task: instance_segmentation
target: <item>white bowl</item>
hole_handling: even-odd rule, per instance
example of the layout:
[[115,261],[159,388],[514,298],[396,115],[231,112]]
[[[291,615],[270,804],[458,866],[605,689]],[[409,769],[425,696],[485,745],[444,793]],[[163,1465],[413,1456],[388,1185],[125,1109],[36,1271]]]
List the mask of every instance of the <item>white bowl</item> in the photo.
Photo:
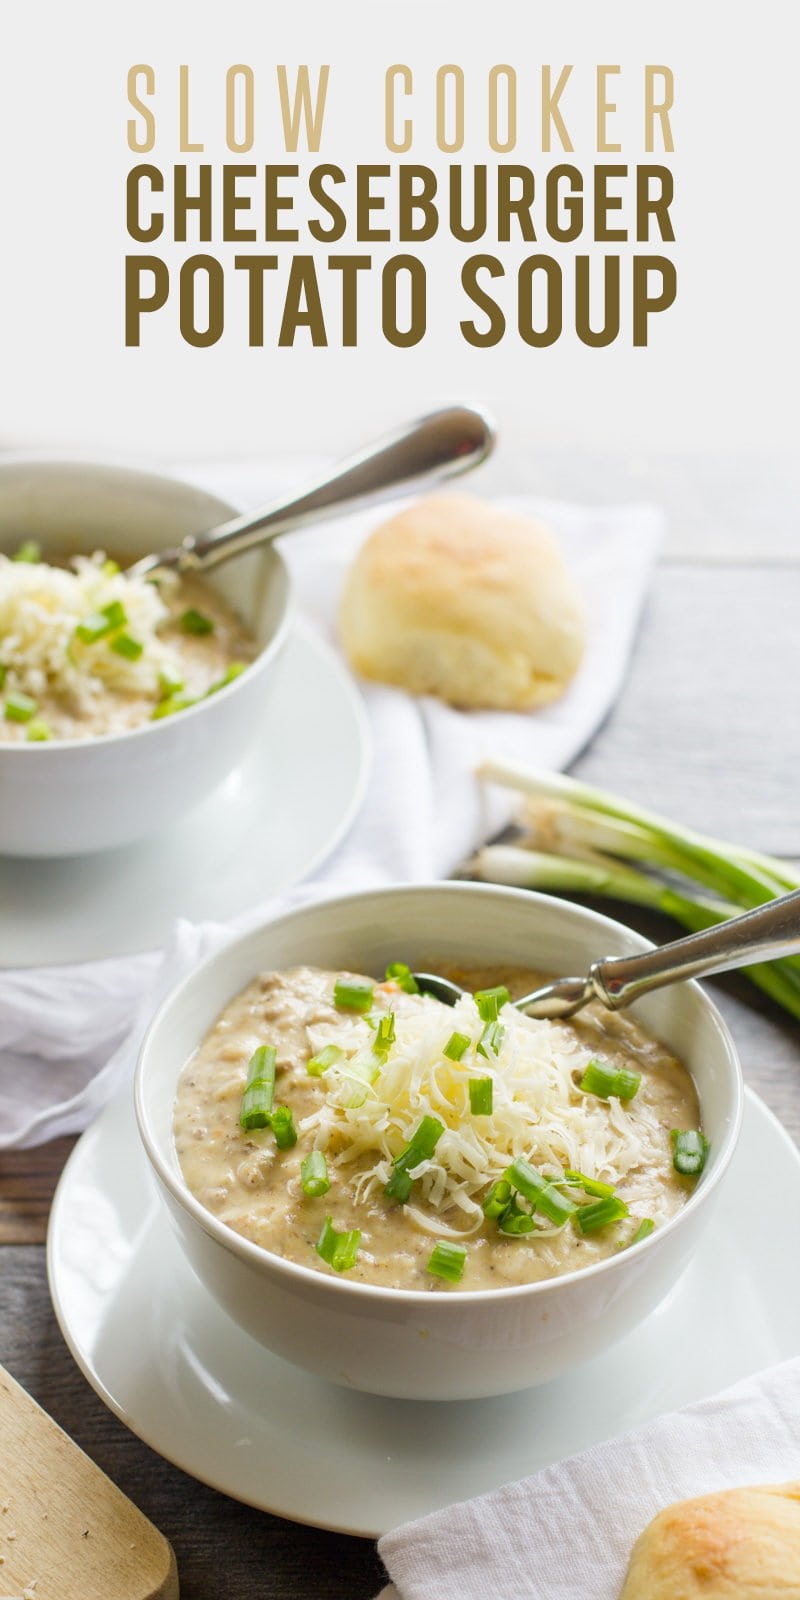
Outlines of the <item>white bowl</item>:
[[[204,798],[237,764],[258,729],[275,662],[288,633],[289,579],[283,560],[272,547],[234,559],[207,577],[240,614],[259,640],[259,653],[249,669],[220,692],[181,713],[117,735],[42,743],[0,744],[0,853],[25,856],[54,856],[89,852],[127,843],[154,831]],[[39,541],[45,558],[108,549],[124,563],[229,518],[235,509],[218,498],[174,479],[116,465],[22,457],[0,459],[0,549],[10,554],[25,538]]]
[[559,973],[581,973],[597,956],[635,952],[650,947],[638,935],[611,920],[575,905],[525,891],[464,883],[442,885],[383,889],[330,900],[291,912],[230,944],[192,973],[161,1006],[144,1040],[136,1073],[135,1102],[140,1133],[173,1225],[194,1271],[224,1309],[255,1338],[282,1357],[334,1382],[382,1395],[428,1399],[472,1398],[512,1391],[549,1380],[625,1335],[662,1300],[692,1256],[735,1146],[742,1112],[741,1074],[734,1045],[714,1005],[696,984],[677,985],[638,1003],[631,1012],[688,1064],[697,1088],[711,1151],[706,1170],[683,1210],[642,1244],[584,1270],[542,1283],[486,1291],[426,1293],[351,1283],[279,1258],[240,1236],[209,1213],[190,1192],[180,1171],[171,1128],[179,1072],[221,1010],[260,970],[302,963],[381,974],[391,959],[435,967],[436,960],[535,967]]

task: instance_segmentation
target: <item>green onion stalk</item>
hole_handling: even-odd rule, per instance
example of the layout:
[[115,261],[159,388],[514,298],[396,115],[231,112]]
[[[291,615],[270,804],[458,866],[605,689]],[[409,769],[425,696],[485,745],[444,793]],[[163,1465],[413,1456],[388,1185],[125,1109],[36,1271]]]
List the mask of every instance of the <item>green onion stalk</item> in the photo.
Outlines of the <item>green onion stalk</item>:
[[[520,844],[485,846],[467,866],[470,874],[485,880],[534,889],[612,897],[668,914],[688,931],[702,930],[800,886],[800,879],[786,863],[677,826],[662,817],[570,778],[501,760],[489,760],[480,767],[479,776],[518,791],[525,798],[521,820],[529,831]],[[800,957],[748,966],[747,977],[790,1013],[800,1019]]]

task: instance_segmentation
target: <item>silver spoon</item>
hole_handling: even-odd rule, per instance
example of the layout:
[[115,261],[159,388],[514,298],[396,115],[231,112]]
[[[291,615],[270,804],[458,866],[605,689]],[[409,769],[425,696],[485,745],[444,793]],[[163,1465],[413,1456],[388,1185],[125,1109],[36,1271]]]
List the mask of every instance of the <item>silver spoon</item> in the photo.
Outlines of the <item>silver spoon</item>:
[[443,409],[409,423],[337,465],[300,491],[258,510],[247,512],[214,528],[185,538],[179,546],[141,558],[128,571],[140,577],[158,568],[204,571],[290,531],[337,513],[351,505],[373,503],[396,491],[424,488],[478,466],[492,451],[496,438],[493,420],[481,410],[461,406]]
[[[692,979],[800,953],[800,889],[746,913],[640,955],[602,959],[593,963],[587,976],[560,978],[514,1001],[515,1007],[539,1019],[570,1016],[594,999],[613,1011],[622,1008],[650,991],[683,980]],[[420,990],[452,1006],[465,992],[457,984],[431,973],[413,973]]]

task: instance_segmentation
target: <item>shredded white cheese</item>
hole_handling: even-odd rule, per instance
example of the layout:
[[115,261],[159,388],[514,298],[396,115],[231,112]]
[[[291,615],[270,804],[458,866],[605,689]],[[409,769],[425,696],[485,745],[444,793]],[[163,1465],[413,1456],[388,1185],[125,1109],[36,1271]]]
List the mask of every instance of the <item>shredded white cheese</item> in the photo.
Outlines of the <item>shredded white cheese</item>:
[[[498,1180],[517,1157],[525,1157],[543,1176],[561,1179],[568,1168],[616,1186],[633,1170],[656,1156],[658,1129],[633,1101],[601,1100],[576,1086],[592,1054],[566,1029],[553,1022],[528,1018],[507,1004],[499,1014],[503,1033],[498,1052],[487,1058],[476,1049],[484,1027],[472,996],[465,996],[451,1009],[428,997],[401,996],[400,1002],[381,998],[381,1005],[395,1008],[395,1040],[384,1062],[374,1052],[375,1031],[365,1019],[308,1026],[311,1053],[336,1043],[344,1054],[323,1076],[327,1091],[323,1106],[299,1124],[337,1167],[360,1162],[354,1188],[357,1201],[366,1202],[389,1181],[394,1163],[425,1115],[436,1117],[445,1126],[431,1159],[422,1162],[410,1174],[417,1182],[404,1211],[410,1221],[424,1231],[447,1238],[462,1238],[478,1231],[483,1221],[482,1201],[489,1183]],[[469,1080],[491,1077],[494,1107],[489,1115],[471,1114]],[[468,1036],[471,1044],[459,1062],[442,1054],[454,1031]],[[536,1216],[539,1232],[554,1231],[543,1216]]]
[[[71,571],[39,562],[14,561],[0,554],[0,659],[4,692],[18,691],[37,699],[48,691],[60,695],[77,713],[91,712],[107,690],[157,697],[160,672],[181,676],[178,655],[159,636],[158,631],[170,614],[154,583],[109,569],[101,552],[92,557],[76,557]],[[82,642],[75,630],[116,601],[124,609],[124,632],[143,647],[140,655],[133,660],[111,648],[114,633],[93,643]],[[169,574],[159,579],[169,582]]]

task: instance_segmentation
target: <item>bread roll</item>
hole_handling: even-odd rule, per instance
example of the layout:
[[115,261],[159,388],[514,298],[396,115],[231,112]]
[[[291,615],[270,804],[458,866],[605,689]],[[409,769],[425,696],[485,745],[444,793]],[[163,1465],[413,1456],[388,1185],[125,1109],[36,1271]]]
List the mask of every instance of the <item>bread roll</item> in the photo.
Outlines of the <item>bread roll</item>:
[[341,603],[340,626],[344,647],[354,668],[365,677],[401,686],[416,694],[432,694],[461,707],[529,710],[558,698],[578,668],[584,645],[585,623],[582,603],[552,534],[536,521],[464,495],[439,494],[424,498],[379,526],[360,550],[350,570]]
[[793,1482],[782,1485],[739,1488],[669,1505],[650,1522],[635,1544],[620,1600],[800,1600],[800,1483]]

